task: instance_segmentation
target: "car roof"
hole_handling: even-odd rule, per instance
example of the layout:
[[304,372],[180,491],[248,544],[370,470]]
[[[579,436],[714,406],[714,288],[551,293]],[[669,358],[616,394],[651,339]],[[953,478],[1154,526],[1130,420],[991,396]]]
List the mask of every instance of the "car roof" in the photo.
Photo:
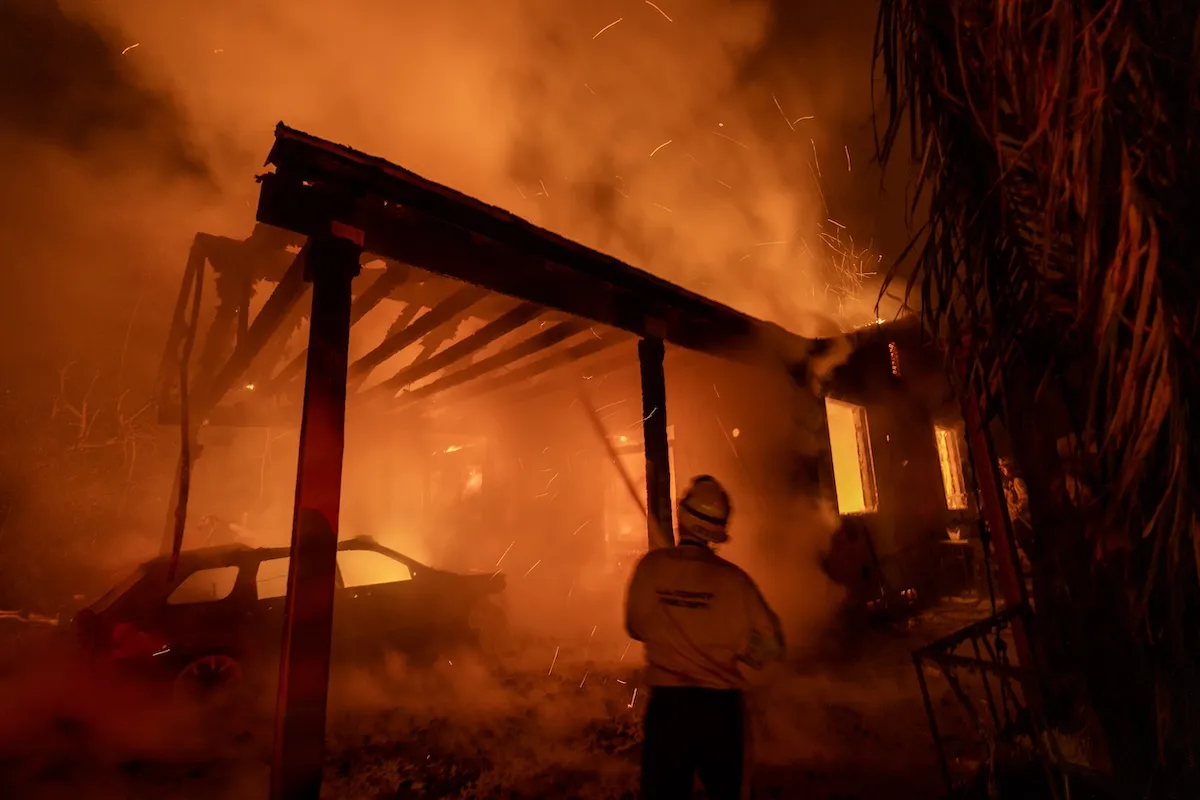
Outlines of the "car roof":
[[[179,565],[186,568],[197,568],[231,566],[282,558],[290,557],[290,547],[285,546],[269,547],[253,547],[240,543],[225,544],[184,550],[179,553]],[[369,550],[393,557],[410,565],[430,569],[416,560],[382,545],[371,537],[360,536],[350,539],[340,540],[337,547],[338,551]],[[145,569],[167,564],[171,558],[169,554],[163,554],[143,563]]]

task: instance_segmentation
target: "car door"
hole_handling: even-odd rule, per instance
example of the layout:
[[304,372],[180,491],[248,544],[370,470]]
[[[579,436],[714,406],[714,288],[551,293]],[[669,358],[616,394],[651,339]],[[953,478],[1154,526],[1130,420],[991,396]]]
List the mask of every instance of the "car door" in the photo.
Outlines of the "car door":
[[[276,660],[281,650],[290,563],[290,557],[285,555],[264,559],[258,562],[254,581],[256,598],[254,611],[256,636],[259,647]],[[337,624],[336,598],[335,600],[335,620],[331,647],[334,658],[338,657],[344,648],[339,636],[342,627]],[[335,589],[341,585],[340,576],[335,576]]]
[[421,587],[419,578],[407,564],[383,553],[368,549],[343,549],[338,551],[338,566],[342,584],[335,594],[335,635],[348,642],[361,654],[391,648],[405,650],[422,646],[428,637],[421,608]]
[[287,583],[290,560],[288,556],[259,560],[255,566],[254,584],[255,598],[253,613],[253,623],[255,639],[264,659],[277,657],[281,649],[284,617],[286,603]]
[[199,656],[221,653],[240,657],[245,643],[246,585],[239,582],[241,567],[237,565],[214,565],[196,569],[182,578],[168,595],[159,613],[162,631],[167,637],[170,647],[179,656]]

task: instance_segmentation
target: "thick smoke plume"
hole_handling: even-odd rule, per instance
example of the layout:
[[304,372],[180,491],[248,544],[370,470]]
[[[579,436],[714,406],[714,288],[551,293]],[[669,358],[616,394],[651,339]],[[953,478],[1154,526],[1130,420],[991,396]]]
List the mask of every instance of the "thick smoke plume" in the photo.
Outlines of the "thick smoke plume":
[[[796,75],[752,69],[769,41],[774,14],[770,3],[717,0],[670,4],[609,0],[578,6],[554,0],[497,3],[480,0],[428,3],[358,0],[348,3],[220,0],[204,4],[135,0],[118,4],[71,0],[72,9],[119,31],[128,67],[139,79],[174,98],[187,115],[187,134],[226,191],[251,194],[250,171],[269,145],[269,133],[276,120],[378,154],[761,317],[811,331],[813,315],[839,311],[868,312],[872,299],[837,297],[855,287],[840,270],[877,270],[871,229],[858,233],[826,201],[825,190],[871,180],[870,156],[827,134],[849,112],[844,102],[818,109],[805,85],[829,80],[797,57]],[[842,81],[867,92],[865,58]]]
[[[808,336],[875,319],[873,281],[902,242],[897,221],[875,214],[880,177],[872,165],[869,87],[871,3],[811,4],[754,0],[513,0],[400,1],[164,0],[10,0],[0,4],[0,153],[7,185],[0,202],[0,367],[0,606],[66,611],[114,582],[119,570],[158,551],[176,454],[175,432],[157,427],[151,387],[188,246],[197,230],[242,238],[253,226],[255,184],[276,121],[379,155],[742,310]],[[448,555],[402,524],[405,506],[395,487],[419,480],[398,450],[379,451],[377,434],[351,428],[344,530],[380,534],[380,518],[396,524],[379,537],[430,561],[444,558],[513,574],[513,612],[537,623],[543,636],[596,637],[616,671],[636,661],[619,629],[617,592],[594,591],[604,612],[587,626],[559,611],[588,598],[553,567],[567,549],[521,539],[527,520],[508,520]],[[750,566],[799,634],[818,629],[837,599],[814,563],[833,522],[817,500],[801,493],[773,517],[755,508],[788,488],[762,485],[787,469],[763,459],[744,469],[730,437],[773,436],[752,426],[759,408],[714,411],[711,440],[682,453],[677,480],[708,469],[737,484],[738,528],[729,556]],[[196,472],[193,517],[245,503],[265,505],[258,532],[274,544],[286,539],[297,439],[284,426],[207,443]],[[0,729],[4,743],[36,738],[75,676],[36,676],[51,689],[11,681],[4,697],[26,696],[25,713]],[[490,699],[481,720],[502,713],[567,725],[540,691],[479,691],[474,677],[449,695],[452,710]],[[142,723],[120,749],[157,758],[158,728]],[[599,658],[586,652],[563,659],[572,690]],[[546,538],[578,530],[582,521],[548,509]],[[685,384],[668,375],[677,410],[712,383]],[[414,700],[386,686],[362,702],[390,707]],[[595,463],[564,498],[595,495],[586,475],[610,475]],[[632,416],[610,424],[637,427],[640,401],[632,388],[623,395]],[[552,665],[561,644],[548,638],[529,657]],[[591,713],[604,699],[589,696],[571,712]],[[575,449],[589,445],[586,423],[577,421]],[[552,478],[531,461],[529,485]]]

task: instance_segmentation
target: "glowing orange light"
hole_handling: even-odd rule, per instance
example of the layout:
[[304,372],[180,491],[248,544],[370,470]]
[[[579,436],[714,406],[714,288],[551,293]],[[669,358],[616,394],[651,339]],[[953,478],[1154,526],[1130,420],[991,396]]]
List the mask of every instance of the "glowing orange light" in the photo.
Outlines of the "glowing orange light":
[[958,439],[954,430],[937,425],[935,433],[944,489],[948,510],[965,510],[967,506],[967,498],[961,454],[958,445]]
[[844,515],[868,513],[878,510],[873,466],[865,408],[856,405],[826,398],[826,407],[835,485],[839,513]]

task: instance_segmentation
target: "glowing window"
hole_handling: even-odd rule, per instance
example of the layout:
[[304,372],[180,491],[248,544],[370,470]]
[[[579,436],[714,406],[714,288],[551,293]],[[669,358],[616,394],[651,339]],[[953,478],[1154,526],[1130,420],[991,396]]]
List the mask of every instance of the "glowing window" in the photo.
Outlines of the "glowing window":
[[345,588],[352,588],[407,581],[412,579],[411,571],[406,565],[381,553],[369,550],[342,550],[337,553],[337,560]]
[[256,578],[257,597],[261,600],[278,598],[286,596],[290,558],[285,557],[266,560],[259,563]]
[[944,489],[948,510],[964,510],[968,507],[964,473],[958,436],[955,430],[940,426],[935,426],[935,434]]
[[877,511],[876,488],[865,407],[826,398],[826,408],[838,507],[841,514],[859,514]]
[[889,342],[888,347],[892,374],[897,377],[901,377],[899,350],[895,342]]
[[184,579],[167,598],[167,603],[171,605],[180,605],[222,601],[231,595],[235,587],[239,569],[234,566],[223,567],[197,570]]

